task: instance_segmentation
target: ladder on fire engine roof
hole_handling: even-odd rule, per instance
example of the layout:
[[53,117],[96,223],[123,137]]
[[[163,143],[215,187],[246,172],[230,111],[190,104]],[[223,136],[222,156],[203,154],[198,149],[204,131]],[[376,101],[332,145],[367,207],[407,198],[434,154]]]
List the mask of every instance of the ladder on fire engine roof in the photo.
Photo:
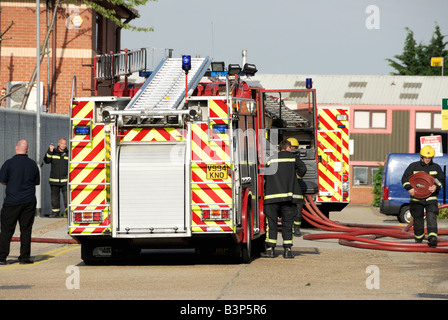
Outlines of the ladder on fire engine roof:
[[[125,108],[127,110],[151,110],[155,111],[162,110],[173,110],[180,109],[185,96],[185,73],[182,67],[182,58],[166,58],[153,72],[136,95]],[[207,70],[211,62],[209,57],[203,58],[191,58],[191,69],[188,73],[188,91],[191,94]]]
[[267,96],[265,100],[265,112],[272,118],[276,119],[280,119],[280,115],[282,120],[286,122],[286,127],[294,127],[309,126],[309,121],[286,106],[283,100],[281,102],[281,116],[280,113],[280,109],[278,99],[271,96]]

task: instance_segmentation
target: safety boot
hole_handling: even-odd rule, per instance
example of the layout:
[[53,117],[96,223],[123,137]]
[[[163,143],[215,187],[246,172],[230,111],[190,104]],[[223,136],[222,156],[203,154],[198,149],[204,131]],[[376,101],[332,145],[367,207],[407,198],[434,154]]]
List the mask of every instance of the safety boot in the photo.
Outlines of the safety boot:
[[294,256],[292,252],[290,247],[286,247],[285,249],[284,247],[284,252],[283,257],[286,259],[290,259],[294,258]]
[[263,255],[263,257],[268,258],[275,258],[274,247],[266,247],[265,251]]
[[428,243],[431,248],[436,248],[438,243],[438,240],[436,236],[429,236],[428,239]]
[[300,226],[296,226],[296,224],[293,228],[293,232],[294,230],[293,234],[295,237],[299,237],[303,235],[302,234],[300,230]]

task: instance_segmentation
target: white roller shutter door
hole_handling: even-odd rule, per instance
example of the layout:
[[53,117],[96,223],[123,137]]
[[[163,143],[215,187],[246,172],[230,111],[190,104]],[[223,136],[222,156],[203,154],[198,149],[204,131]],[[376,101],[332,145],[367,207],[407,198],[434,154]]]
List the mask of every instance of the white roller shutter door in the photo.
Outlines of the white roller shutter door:
[[121,145],[119,156],[119,233],[146,233],[150,230],[153,234],[168,233],[181,233],[186,232],[185,203],[185,144],[158,144]]

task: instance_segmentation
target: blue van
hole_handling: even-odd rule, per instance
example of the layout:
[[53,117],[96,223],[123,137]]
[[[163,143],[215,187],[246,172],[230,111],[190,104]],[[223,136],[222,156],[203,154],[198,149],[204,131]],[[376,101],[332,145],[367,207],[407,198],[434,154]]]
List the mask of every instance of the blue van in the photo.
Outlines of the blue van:
[[[403,173],[410,163],[415,162],[420,160],[420,154],[395,153],[390,153],[387,158],[383,170],[380,206],[380,213],[387,215],[395,215],[401,223],[409,223],[411,218],[409,207],[410,209],[410,197],[408,192],[403,187],[401,181]],[[447,175],[448,159],[448,155],[446,154],[440,157],[435,157],[433,161],[439,165],[445,173],[445,178]],[[445,186],[442,187],[444,188],[440,191],[438,200],[439,204],[445,204],[447,201],[448,193]]]

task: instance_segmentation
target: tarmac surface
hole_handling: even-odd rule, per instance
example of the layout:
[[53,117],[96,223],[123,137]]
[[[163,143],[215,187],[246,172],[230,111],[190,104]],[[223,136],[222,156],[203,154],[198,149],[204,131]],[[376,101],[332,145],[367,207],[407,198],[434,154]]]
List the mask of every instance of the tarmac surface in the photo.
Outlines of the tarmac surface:
[[[32,256],[37,262],[30,266],[22,266],[12,260],[6,266],[0,267],[0,299],[43,299],[50,300],[73,299],[93,300],[100,299],[115,300],[119,299],[172,300],[233,300],[237,301],[256,300],[448,300],[448,253],[404,252],[362,249],[339,244],[338,239],[310,240],[295,236],[293,249],[294,259],[283,259],[281,244],[276,249],[277,257],[273,259],[256,258],[249,264],[235,264],[211,260],[199,261],[187,253],[147,253],[144,263],[119,265],[87,266],[81,260],[79,246],[75,245],[36,243],[32,244]],[[385,226],[400,226],[396,217],[381,215],[376,207],[350,205],[342,211],[329,214],[331,219],[343,223],[378,224]],[[36,217],[33,231],[33,239],[70,241],[71,237],[67,233],[67,220],[62,218],[44,218]],[[68,290],[66,285],[71,276],[67,274],[66,266],[74,266],[80,270],[81,290]],[[314,228],[302,228],[303,235],[328,234],[335,233]],[[11,260],[18,255],[19,245],[16,241],[11,247]],[[413,239],[397,240],[389,237],[380,240],[413,243]],[[439,220],[439,229],[448,229],[448,220]],[[446,241],[448,236],[440,236]]]
[[[374,224],[378,224],[388,226],[405,226],[405,224],[399,223],[395,216],[387,216],[380,213],[378,208],[373,207],[366,205],[360,205],[350,204],[345,209],[340,212],[330,212],[330,219],[335,222],[345,223]],[[67,222],[67,218],[59,218],[39,217],[37,216],[34,221],[32,237],[38,240],[52,239],[70,242],[73,238],[68,233]],[[341,245],[334,239],[319,240],[317,241],[304,240],[303,237],[294,237],[294,247],[304,247],[335,248]],[[302,228],[302,234],[312,234],[326,232],[316,228]],[[448,219],[438,219],[438,225],[439,229],[448,229]],[[16,232],[13,237],[19,237],[20,233],[17,225]],[[281,241],[281,236],[279,233],[279,244]]]

